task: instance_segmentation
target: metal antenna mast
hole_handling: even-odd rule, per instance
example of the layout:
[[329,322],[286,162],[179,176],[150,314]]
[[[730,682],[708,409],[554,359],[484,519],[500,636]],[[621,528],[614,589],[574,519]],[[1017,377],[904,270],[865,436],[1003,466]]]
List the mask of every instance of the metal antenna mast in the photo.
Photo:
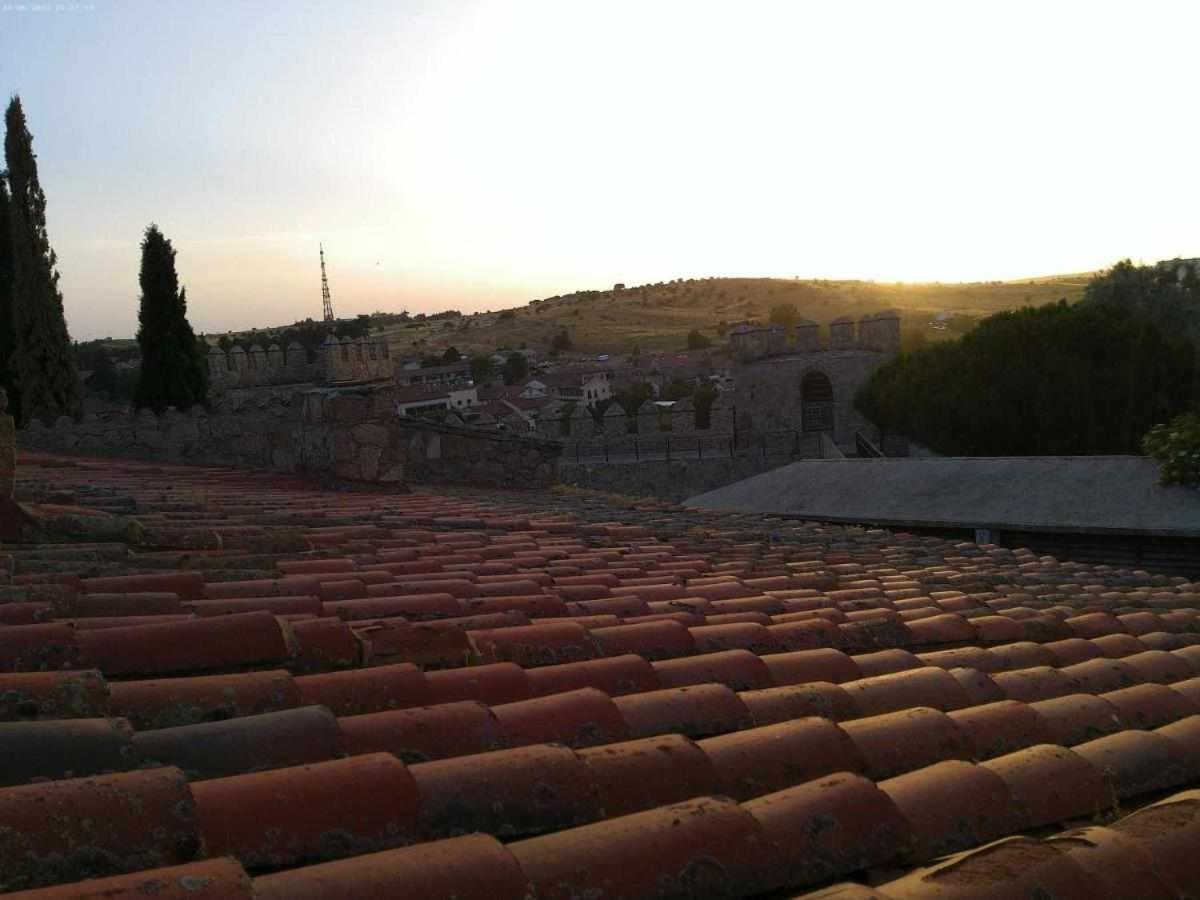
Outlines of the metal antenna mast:
[[323,306],[323,316],[325,322],[331,322],[335,321],[332,307],[331,296],[326,273],[323,249],[323,243],[320,248],[321,280],[321,287]]

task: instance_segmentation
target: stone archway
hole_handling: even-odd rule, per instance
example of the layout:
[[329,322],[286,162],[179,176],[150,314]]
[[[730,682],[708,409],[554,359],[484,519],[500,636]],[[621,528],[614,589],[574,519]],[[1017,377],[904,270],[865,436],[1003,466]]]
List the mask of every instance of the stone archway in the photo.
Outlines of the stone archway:
[[801,384],[801,423],[802,431],[807,433],[830,432],[834,431],[834,399],[832,383],[826,374],[818,370],[811,370],[803,376]]

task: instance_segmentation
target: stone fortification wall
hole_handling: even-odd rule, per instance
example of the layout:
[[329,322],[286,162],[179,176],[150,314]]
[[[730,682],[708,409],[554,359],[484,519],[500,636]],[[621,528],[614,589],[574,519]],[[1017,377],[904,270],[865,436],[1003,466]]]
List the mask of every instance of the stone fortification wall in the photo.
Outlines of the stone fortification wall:
[[308,383],[324,385],[377,381],[392,378],[394,366],[386,340],[379,338],[337,338],[330,335],[311,360],[303,345],[293,342],[284,349],[273,343],[266,347],[252,345],[248,350],[237,346],[227,352],[215,346],[209,351],[208,364],[212,394],[217,396],[236,389]]
[[358,482],[398,487],[408,483],[444,483],[504,487],[528,487],[552,483],[559,444],[401,419],[395,413],[395,391],[392,387],[361,386],[354,388],[259,389],[233,392],[209,409],[198,406],[184,412],[170,409],[158,417],[150,411],[114,410],[88,415],[78,422],[63,416],[49,427],[36,423],[20,432],[18,443],[24,449],[174,462],[192,462],[303,473],[323,482]]
[[299,425],[297,392],[277,389],[269,391],[244,392],[210,409],[198,406],[182,412],[172,408],[157,416],[149,410],[114,409],[87,415],[79,422],[62,416],[50,427],[34,421],[19,433],[18,445],[25,449],[171,462],[188,462],[283,470],[291,470],[296,462],[295,447]]
[[807,374],[818,373],[826,378],[832,391],[832,438],[838,444],[845,447],[853,446],[855,432],[860,431],[873,440],[878,440],[878,430],[854,406],[854,394],[869,378],[872,372],[888,358],[888,354],[863,350],[821,351],[764,359],[739,367],[732,404],[736,407],[738,431],[770,432],[805,429],[805,408],[803,387]]
[[390,390],[370,391],[313,391],[306,395],[302,456],[305,470],[334,481],[383,483],[442,483],[515,488],[546,486],[556,481],[555,464],[562,447],[554,442],[396,417]]
[[822,347],[817,323],[803,319],[796,323],[793,333],[789,335],[782,325],[746,323],[733,327],[729,333],[730,346],[734,356],[741,363],[784,354],[817,352],[823,349],[842,351],[853,350],[865,350],[884,353],[899,352],[901,338],[899,313],[893,310],[863,315],[857,322],[850,316],[840,317],[829,323],[829,336],[827,345]]
[[558,463],[558,478],[561,483],[603,492],[635,496],[656,497],[678,502],[790,463],[791,457],[726,457],[701,459],[644,460],[636,463],[607,463],[600,461],[576,462],[566,457]]

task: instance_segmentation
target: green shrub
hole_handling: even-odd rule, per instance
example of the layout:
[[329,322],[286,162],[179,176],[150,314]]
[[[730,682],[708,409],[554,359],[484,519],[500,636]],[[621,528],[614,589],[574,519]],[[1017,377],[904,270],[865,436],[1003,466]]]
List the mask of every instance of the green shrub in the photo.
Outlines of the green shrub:
[[1161,483],[1165,485],[1181,485],[1200,489],[1200,415],[1190,413],[1177,416],[1168,424],[1157,425],[1147,433],[1142,442],[1142,448],[1145,453],[1159,462],[1161,466]]
[[1115,305],[1061,303],[993,315],[963,337],[899,355],[876,370],[855,398],[859,411],[886,432],[900,434],[945,455],[976,456],[1125,454],[1137,451],[1139,440],[1156,422],[1164,422],[1191,408],[1195,366],[1195,348],[1174,334],[1164,335],[1145,317]]

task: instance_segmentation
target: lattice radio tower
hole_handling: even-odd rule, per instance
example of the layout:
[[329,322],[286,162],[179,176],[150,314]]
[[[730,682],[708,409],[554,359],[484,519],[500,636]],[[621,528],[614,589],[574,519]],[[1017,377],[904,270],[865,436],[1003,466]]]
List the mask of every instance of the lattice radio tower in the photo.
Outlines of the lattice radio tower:
[[321,288],[323,306],[323,316],[325,322],[330,323],[335,321],[334,315],[332,307],[331,296],[327,278],[323,250],[323,244],[320,244]]

